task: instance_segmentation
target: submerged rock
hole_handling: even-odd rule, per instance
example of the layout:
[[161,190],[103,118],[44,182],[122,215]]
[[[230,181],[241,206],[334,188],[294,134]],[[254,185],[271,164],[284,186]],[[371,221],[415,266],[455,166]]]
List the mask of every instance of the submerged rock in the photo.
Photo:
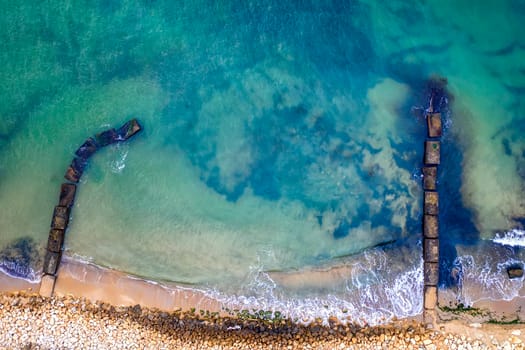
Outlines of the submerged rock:
[[523,277],[524,272],[523,270],[523,266],[519,265],[512,265],[507,268],[507,273],[509,278],[512,279],[519,278]]
[[33,280],[37,278],[35,272],[38,268],[41,260],[37,245],[33,239],[29,237],[23,237],[14,241],[10,244],[0,251],[0,269],[12,276]]

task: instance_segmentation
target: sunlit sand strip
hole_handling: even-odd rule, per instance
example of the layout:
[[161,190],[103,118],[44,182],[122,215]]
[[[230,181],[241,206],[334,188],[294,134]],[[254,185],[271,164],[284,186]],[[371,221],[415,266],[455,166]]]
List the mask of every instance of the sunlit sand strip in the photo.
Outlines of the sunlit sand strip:
[[117,306],[128,306],[139,305],[150,308],[155,308],[165,311],[173,311],[179,309],[183,311],[189,311],[194,308],[198,310],[207,310],[211,312],[222,312],[222,304],[213,298],[206,296],[204,292],[194,289],[173,285],[167,285],[148,281],[134,277],[118,271],[100,267],[96,265],[75,260],[65,256],[59,269],[54,290],[54,295],[63,296],[71,295],[77,297],[83,297],[92,301],[102,301]]

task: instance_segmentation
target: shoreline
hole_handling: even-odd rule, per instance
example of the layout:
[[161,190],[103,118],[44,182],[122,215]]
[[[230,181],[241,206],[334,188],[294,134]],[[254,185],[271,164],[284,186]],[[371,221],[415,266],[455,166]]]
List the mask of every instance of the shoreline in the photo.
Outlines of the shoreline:
[[[307,344],[318,344],[320,349],[335,346],[361,345],[370,347],[392,345],[386,340],[407,335],[403,346],[422,344],[427,348],[446,348],[453,343],[485,345],[489,348],[498,348],[508,343],[510,348],[525,349],[525,324],[490,324],[488,314],[475,314],[438,311],[440,322],[434,325],[434,329],[427,329],[419,316],[399,320],[395,319],[377,326],[361,326],[351,323],[344,324],[332,317],[327,324],[314,322],[309,325],[300,324],[287,319],[281,319],[278,327],[264,320],[236,317],[228,313],[221,302],[207,295],[205,291],[173,284],[148,281],[125,273],[65,256],[59,270],[53,298],[38,297],[39,283],[29,282],[0,273],[0,318],[12,317],[2,313],[2,300],[17,312],[23,312],[26,318],[37,310],[58,307],[71,319],[75,320],[79,317],[77,305],[82,304],[89,314],[80,318],[93,317],[98,323],[100,314],[121,326],[122,320],[127,320],[123,330],[135,327],[144,328],[166,341],[157,344],[177,344],[175,348],[182,346],[181,340],[198,348],[263,348],[270,343],[261,342],[264,338],[275,344],[297,348],[308,348]],[[499,315],[512,312],[524,315],[521,306],[525,305],[525,297],[519,296],[509,301],[481,300],[471,307],[498,311]],[[137,320],[137,312],[154,320],[146,325]],[[292,344],[282,334],[301,334],[301,339],[292,338]],[[165,327],[166,320],[178,325],[173,329]],[[443,304],[452,297],[451,293],[439,299]],[[212,345],[210,340],[215,337],[223,342]],[[27,339],[32,343],[50,346],[35,340]],[[188,331],[194,335],[187,337]],[[209,311],[204,314],[198,310]]]
[[126,349],[132,348],[155,349],[264,349],[272,348],[285,349],[364,349],[391,348],[418,349],[459,349],[463,348],[486,349],[525,349],[525,328],[521,325],[470,324],[462,320],[451,320],[441,324],[438,329],[429,329],[422,323],[415,320],[396,320],[380,326],[358,326],[351,324],[342,325],[335,320],[327,326],[315,323],[308,325],[297,324],[287,319],[271,320],[242,319],[237,317],[221,317],[211,314],[202,315],[192,312],[165,312],[136,305],[126,307],[69,296],[45,298],[33,293],[0,293],[0,344],[9,348],[40,349],[50,349],[54,348],[71,349],[81,346],[85,348]]
[[217,300],[207,296],[205,292],[194,288],[186,287],[173,283],[157,282],[144,279],[116,270],[99,266],[95,264],[64,256],[58,272],[54,291],[55,295],[64,297],[69,295],[85,298],[94,302],[100,301],[117,306],[133,306],[138,304],[145,307],[158,309],[164,311],[172,311],[178,309],[187,311],[193,308],[200,310],[207,310],[211,312],[222,312],[223,305]]
[[[174,282],[158,281],[149,280],[144,278],[69,256],[65,255],[58,270],[53,295],[59,297],[65,297],[84,298],[92,302],[102,302],[119,307],[140,306],[167,312],[179,311],[186,312],[193,309],[197,311],[202,310],[220,314],[225,317],[233,316],[229,310],[237,309],[242,311],[243,305],[228,305],[213,297],[205,290]],[[511,320],[518,319],[525,322],[525,284],[517,295],[508,300],[493,299],[474,294],[476,298],[473,302],[463,307],[484,310],[483,315],[477,315],[477,321],[484,322],[491,320]],[[40,281],[31,281],[11,276],[0,270],[0,293],[26,292],[39,294]],[[303,285],[304,274],[315,280],[310,283],[326,282],[323,278],[331,279],[333,273],[337,278],[347,266],[334,266],[327,270],[308,270],[299,275],[293,274],[287,277],[287,273],[276,274],[273,278],[281,279],[288,278],[294,283],[297,278]],[[456,290],[451,289],[439,289],[438,305],[441,310],[441,319],[447,321],[452,318],[444,315],[443,308],[453,309],[459,305],[463,305]],[[423,309],[421,313],[406,317],[394,315],[394,319],[423,321]],[[463,287],[471,291],[476,290],[476,286],[471,281]],[[318,276],[324,271],[330,271],[330,276]],[[345,319],[351,323],[359,322],[357,320]]]

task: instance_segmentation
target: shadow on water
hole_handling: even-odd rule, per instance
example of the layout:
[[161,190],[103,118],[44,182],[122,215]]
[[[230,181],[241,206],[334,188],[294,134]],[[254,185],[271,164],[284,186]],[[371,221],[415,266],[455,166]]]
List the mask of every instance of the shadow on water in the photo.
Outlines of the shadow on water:
[[[451,114],[451,105],[455,97],[446,91],[446,99],[439,102],[440,106],[434,105],[434,109],[442,111],[443,121],[443,135],[441,139],[441,161],[438,172],[439,208],[440,266],[439,285],[444,288],[457,286],[461,272],[461,266],[455,266],[455,261],[457,257],[456,244],[471,245],[479,243],[479,233],[472,220],[473,216],[472,212],[464,206],[461,192],[463,167],[463,155],[458,142],[449,130],[450,119],[454,119],[455,115]],[[414,93],[414,106],[417,110],[416,117],[424,121],[424,110],[420,107],[427,108],[430,96],[430,91],[435,83],[445,88],[446,80],[435,76],[426,81],[420,79],[428,74],[422,65],[405,65],[402,69],[387,66],[388,72],[401,81],[411,86]],[[403,72],[413,72],[407,75]]]
[[472,212],[463,205],[461,190],[463,167],[462,169],[463,157],[457,141],[445,130],[445,135],[443,136],[441,161],[438,178],[438,186],[440,193],[440,211],[439,215],[440,229],[440,286],[445,287],[451,287],[456,285],[458,276],[454,271],[461,272],[458,266],[454,266],[454,262],[457,256],[456,247],[457,244],[470,245],[476,244],[479,240],[479,233],[472,220],[473,216]]

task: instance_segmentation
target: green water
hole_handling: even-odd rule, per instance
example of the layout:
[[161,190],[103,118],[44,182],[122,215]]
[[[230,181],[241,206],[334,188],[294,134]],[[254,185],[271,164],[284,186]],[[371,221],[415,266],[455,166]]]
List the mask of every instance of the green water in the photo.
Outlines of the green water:
[[[74,153],[87,137],[137,116],[145,131],[129,142],[109,147],[95,154],[82,178],[66,240],[66,253],[148,278],[188,283],[224,296],[253,298],[264,305],[311,305],[314,313],[324,313],[326,302],[336,308],[375,303],[378,285],[393,291],[404,283],[408,290],[402,306],[387,292],[388,305],[380,312],[359,311],[361,318],[413,314],[420,311],[420,246],[414,244],[420,235],[421,199],[419,175],[425,127],[411,112],[411,107],[425,107],[425,80],[434,74],[448,78],[451,115],[446,120],[444,143],[452,146],[442,167],[444,231],[451,231],[451,242],[469,236],[469,240],[486,239],[519,226],[525,215],[524,185],[525,169],[524,104],[525,72],[525,40],[521,34],[525,3],[521,1],[390,2],[386,4],[369,1],[280,3],[260,1],[248,4],[197,2],[141,1],[76,3],[53,1],[36,5],[7,0],[2,3],[0,47],[0,246],[5,246],[22,237],[31,237],[39,248],[44,249],[52,211],[65,170]],[[350,256],[354,264],[375,245],[393,241],[411,248],[406,260],[396,258],[395,247],[385,253],[392,263],[374,265],[374,259],[366,258],[359,269],[375,276],[364,284],[349,276],[320,290],[309,288],[297,291],[271,281],[266,271],[293,271],[331,265],[336,257]],[[381,250],[366,256],[384,256]]]

